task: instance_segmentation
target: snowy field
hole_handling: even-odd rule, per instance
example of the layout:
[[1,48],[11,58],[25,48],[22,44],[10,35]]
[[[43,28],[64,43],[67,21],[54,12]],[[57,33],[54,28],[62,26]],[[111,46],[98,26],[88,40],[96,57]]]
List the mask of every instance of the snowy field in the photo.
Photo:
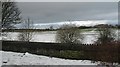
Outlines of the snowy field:
[[73,60],[63,59],[51,57],[44,56],[40,55],[36,55],[27,53],[20,53],[10,52],[0,51],[0,54],[2,54],[2,59],[1,58],[0,56],[0,60],[2,60],[2,63],[1,65],[97,65],[97,63],[92,63],[91,61],[87,60]]
[[[47,31],[43,32],[36,32],[34,33],[32,38],[31,41],[34,42],[56,42],[56,31]],[[87,32],[83,32],[82,34],[84,38],[83,37],[82,43],[85,44],[90,44],[94,43],[97,39],[98,35],[95,31],[91,31]],[[18,40],[18,37],[19,33],[17,32],[13,32],[15,33],[11,32],[6,33],[9,35],[6,37],[2,37],[4,41],[5,40]]]
[[[31,41],[34,42],[56,42],[56,31],[45,31],[43,32],[35,32],[32,37]],[[92,31],[88,31],[84,32],[81,33],[84,38],[83,37],[82,43],[85,44],[92,44],[96,41],[97,41],[98,36],[99,37],[98,31],[97,33],[94,29]],[[3,37],[2,36],[3,40],[18,40],[18,37],[19,33],[17,32],[13,32],[15,33],[11,32],[6,33],[9,35],[7,37]],[[118,32],[118,31],[113,32],[116,33],[118,35]],[[118,36],[117,36],[116,35],[116,39],[118,39]]]

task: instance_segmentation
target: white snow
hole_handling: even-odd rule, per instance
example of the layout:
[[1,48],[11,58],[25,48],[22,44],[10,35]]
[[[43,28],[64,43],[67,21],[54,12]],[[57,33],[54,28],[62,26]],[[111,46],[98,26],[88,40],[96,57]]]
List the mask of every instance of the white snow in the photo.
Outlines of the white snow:
[[2,37],[0,35],[0,40],[2,40]]
[[[35,32],[33,35],[32,39],[29,41],[36,42],[56,42],[56,31],[45,31],[41,32]],[[95,29],[91,30],[93,31],[88,31],[80,33],[84,36],[82,37],[84,37],[82,41],[83,44],[93,44],[96,40],[97,42],[97,39],[99,36],[98,32],[95,31]],[[7,35],[8,33],[8,37],[2,37],[3,40],[18,40],[17,36],[19,35],[19,32],[8,32]],[[117,31],[115,30],[116,35],[117,33],[116,39],[118,39],[118,29]]]
[[1,34],[7,34],[7,36],[2,36],[2,40],[18,40],[18,36],[19,32],[5,32]]
[[99,35],[99,33],[94,30],[96,29],[91,30],[93,31],[83,32],[81,33],[83,36],[84,37],[82,41],[83,44],[93,44],[96,40],[97,42],[97,39]]
[[1,67],[2,63],[2,52],[0,50],[0,67]]
[[[34,33],[32,38],[31,41],[34,42],[56,42],[56,31],[47,31],[43,32],[36,32]],[[82,42],[82,43],[89,44],[94,43],[94,40],[95,42],[98,34],[95,34],[97,33],[92,31],[90,32],[83,32],[82,34],[84,37],[83,41]],[[8,37],[2,37],[3,40],[18,40],[17,36],[20,34],[17,32],[9,32],[8,35]]]
[[26,54],[22,53],[8,52],[4,51],[0,51],[0,54],[2,54],[2,65],[97,65],[97,63],[92,63],[91,61],[87,60],[73,60],[63,59],[57,58],[51,57],[53,58],[49,57],[40,55],[36,55],[28,53],[24,53]]
[[36,32],[31,41],[38,42],[55,42],[56,31],[49,31],[45,32]]

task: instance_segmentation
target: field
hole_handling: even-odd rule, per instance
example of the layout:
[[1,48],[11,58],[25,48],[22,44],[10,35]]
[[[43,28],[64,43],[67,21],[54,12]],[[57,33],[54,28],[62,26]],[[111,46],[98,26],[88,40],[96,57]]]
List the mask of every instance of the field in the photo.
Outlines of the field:
[[[39,31],[41,30],[37,31],[37,30],[33,32],[32,39],[29,41],[34,42],[51,42],[55,43],[56,41],[56,31],[55,30],[53,31],[54,30],[48,31],[50,30],[44,31]],[[80,31],[83,37],[84,37],[82,41],[83,44],[92,44],[96,41],[99,36],[98,32],[97,32],[96,28],[90,28],[88,29],[83,29]],[[5,40],[19,40],[18,37],[19,33],[24,32],[24,30],[20,32],[20,29],[18,33],[17,29],[16,32],[4,32],[7,33],[8,36],[6,37],[2,37],[4,41]],[[118,39],[118,30],[115,29],[115,34],[117,34],[116,39]]]

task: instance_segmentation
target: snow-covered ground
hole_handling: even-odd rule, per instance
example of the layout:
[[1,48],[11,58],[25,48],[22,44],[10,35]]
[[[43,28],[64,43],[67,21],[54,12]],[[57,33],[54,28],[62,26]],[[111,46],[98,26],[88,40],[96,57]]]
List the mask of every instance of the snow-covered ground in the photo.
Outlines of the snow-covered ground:
[[0,67],[1,67],[2,63],[2,52],[0,50]]
[[99,36],[98,32],[97,32],[94,30],[87,32],[83,32],[81,33],[83,36],[84,37],[82,41],[83,44],[92,44],[96,41],[97,41],[98,36]]
[[45,32],[36,32],[31,41],[38,42],[55,42],[56,35],[56,31],[47,31]]
[[[46,31],[42,32],[36,32],[34,33],[32,38],[31,41],[34,42],[56,42],[56,31]],[[82,37],[84,37],[82,41],[83,44],[91,44],[95,42],[95,40],[96,42],[98,37],[99,37],[98,31],[97,33],[94,29],[92,31],[88,31],[80,33],[84,36]],[[19,32],[8,32],[7,34],[9,35],[6,37],[2,37],[3,40],[18,40],[18,38]],[[119,33],[118,29],[116,32],[116,30],[113,32],[117,34],[116,39],[118,39],[118,31]]]
[[[56,42],[56,31],[47,31],[43,32],[37,32],[33,34],[33,36],[31,40],[33,42]],[[84,37],[82,41],[82,43],[86,44],[90,44],[94,43],[95,40],[96,42],[98,35],[96,32],[92,31],[89,32],[83,32],[82,34]],[[6,33],[9,35],[6,37],[2,37],[4,41],[5,40],[18,40],[18,38],[17,38],[19,34],[18,32],[13,32],[15,33],[11,32]]]
[[2,60],[1,62],[3,63],[1,64],[0,65],[97,65],[97,63],[92,63],[91,61],[87,60],[73,60],[63,59],[51,57],[44,56],[40,55],[36,55],[27,53],[18,53],[12,52],[0,51],[0,54],[2,54],[2,59],[1,58],[0,56],[0,60]]

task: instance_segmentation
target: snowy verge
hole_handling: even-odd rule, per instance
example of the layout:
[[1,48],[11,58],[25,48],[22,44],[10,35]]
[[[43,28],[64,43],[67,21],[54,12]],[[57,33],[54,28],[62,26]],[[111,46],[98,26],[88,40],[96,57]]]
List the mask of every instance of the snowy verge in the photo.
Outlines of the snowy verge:
[[97,63],[91,63],[91,61],[87,60],[73,60],[63,59],[57,58],[51,57],[53,58],[50,57],[38,55],[36,55],[28,53],[18,53],[12,52],[0,51],[0,54],[2,54],[2,65],[97,65]]

